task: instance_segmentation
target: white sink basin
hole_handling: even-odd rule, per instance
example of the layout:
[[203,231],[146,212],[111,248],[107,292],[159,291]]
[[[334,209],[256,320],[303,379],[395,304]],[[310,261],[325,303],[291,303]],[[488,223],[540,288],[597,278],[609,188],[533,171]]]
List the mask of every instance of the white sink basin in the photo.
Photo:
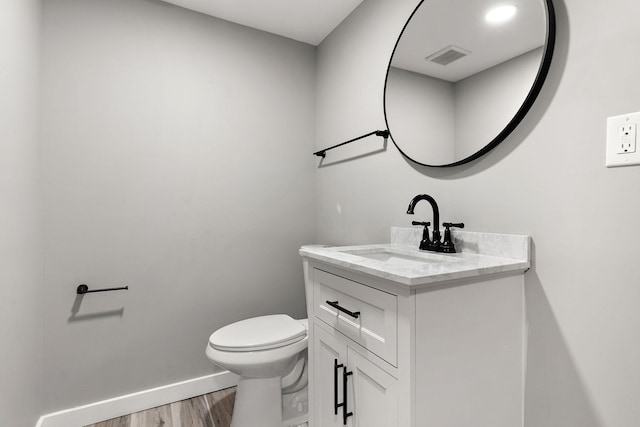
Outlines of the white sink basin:
[[433,264],[447,262],[451,262],[454,260],[444,255],[424,253],[406,253],[406,250],[404,251],[391,248],[380,247],[378,248],[374,248],[347,250],[340,251],[346,254],[350,254],[369,259],[397,265],[418,266],[416,265]]

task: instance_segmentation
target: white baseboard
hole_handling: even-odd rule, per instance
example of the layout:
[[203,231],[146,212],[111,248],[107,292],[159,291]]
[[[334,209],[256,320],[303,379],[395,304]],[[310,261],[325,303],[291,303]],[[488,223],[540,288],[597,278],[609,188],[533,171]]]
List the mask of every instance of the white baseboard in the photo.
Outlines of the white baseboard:
[[225,371],[218,373],[147,390],[57,412],[42,416],[35,427],[80,427],[171,403],[231,387],[237,384],[237,375]]

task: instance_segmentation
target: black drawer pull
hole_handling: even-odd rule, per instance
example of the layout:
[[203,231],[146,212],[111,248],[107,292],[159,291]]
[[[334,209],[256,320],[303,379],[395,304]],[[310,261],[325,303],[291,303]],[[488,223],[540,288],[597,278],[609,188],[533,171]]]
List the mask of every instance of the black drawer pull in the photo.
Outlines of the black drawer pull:
[[326,303],[331,306],[344,313],[352,317],[357,319],[360,315],[360,311],[354,312],[350,311],[340,306],[338,301],[328,301],[327,299]]

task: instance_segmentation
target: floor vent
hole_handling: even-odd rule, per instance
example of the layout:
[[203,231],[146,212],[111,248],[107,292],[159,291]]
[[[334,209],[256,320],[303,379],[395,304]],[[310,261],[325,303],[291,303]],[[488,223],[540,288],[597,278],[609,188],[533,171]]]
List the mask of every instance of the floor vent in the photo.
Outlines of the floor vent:
[[464,49],[453,45],[452,45],[440,50],[429,56],[425,58],[428,61],[436,63],[442,65],[447,65],[471,53],[470,51]]

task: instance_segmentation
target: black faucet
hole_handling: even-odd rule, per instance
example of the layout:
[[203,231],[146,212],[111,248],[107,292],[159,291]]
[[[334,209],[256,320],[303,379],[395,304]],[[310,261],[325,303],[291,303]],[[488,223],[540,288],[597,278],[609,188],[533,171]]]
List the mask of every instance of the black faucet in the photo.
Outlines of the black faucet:
[[429,240],[428,231],[428,226],[431,223],[425,222],[412,222],[413,225],[423,225],[424,227],[423,238],[418,249],[425,250],[436,251],[441,252],[441,237],[439,227],[439,208],[434,198],[426,194],[422,194],[414,197],[410,203],[407,210],[407,214],[414,214],[414,210],[417,203],[422,200],[425,200],[429,202],[433,211],[433,226],[434,228],[431,241]]
[[446,222],[442,224],[445,227],[444,242],[440,241],[441,237],[439,229],[439,208],[434,198],[425,194],[414,196],[407,209],[407,214],[414,214],[414,210],[417,203],[422,200],[427,200],[431,205],[433,212],[434,228],[432,238],[430,241],[428,227],[431,223],[425,222],[412,221],[412,225],[419,225],[424,226],[423,236],[419,246],[419,250],[424,250],[448,253],[455,253],[456,251],[454,243],[451,236],[450,228],[464,228],[464,223],[454,223]]

